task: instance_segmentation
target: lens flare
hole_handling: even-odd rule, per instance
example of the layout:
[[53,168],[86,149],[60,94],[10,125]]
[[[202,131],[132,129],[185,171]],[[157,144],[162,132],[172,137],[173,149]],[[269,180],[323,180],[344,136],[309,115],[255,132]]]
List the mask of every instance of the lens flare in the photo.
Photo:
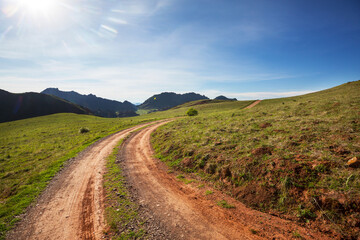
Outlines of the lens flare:
[[46,15],[54,13],[55,12],[58,5],[58,1],[56,0],[23,0],[22,2],[21,0],[21,5],[30,13],[35,15],[40,14]]

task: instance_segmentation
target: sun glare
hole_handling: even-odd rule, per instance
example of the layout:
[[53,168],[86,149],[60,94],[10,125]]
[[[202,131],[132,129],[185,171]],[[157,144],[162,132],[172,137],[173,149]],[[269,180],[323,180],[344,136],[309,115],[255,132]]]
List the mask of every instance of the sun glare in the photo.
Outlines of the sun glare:
[[45,15],[49,15],[54,14],[57,8],[58,2],[57,0],[21,0],[21,4],[25,11],[26,11],[31,14],[36,15],[40,14]]

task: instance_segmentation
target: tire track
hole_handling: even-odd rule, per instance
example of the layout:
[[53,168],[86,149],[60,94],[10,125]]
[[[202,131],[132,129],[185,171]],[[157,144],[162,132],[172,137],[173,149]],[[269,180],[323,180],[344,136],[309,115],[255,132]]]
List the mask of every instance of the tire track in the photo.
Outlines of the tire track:
[[[233,240],[240,239],[292,239],[295,231],[305,239],[329,239],[328,237],[311,229],[300,226],[293,222],[251,209],[227,195],[208,186],[201,189],[197,187],[201,183],[185,184],[177,179],[175,173],[169,173],[167,166],[154,157],[154,153],[150,143],[151,133],[158,127],[166,123],[166,122],[153,125],[143,129],[134,134],[124,142],[119,153],[122,160],[122,168],[132,191],[133,196],[141,207],[150,213],[150,218],[161,226],[170,237],[160,238],[164,239],[229,239]],[[222,208],[216,203],[220,200],[224,200],[235,207],[231,209]],[[210,190],[214,193],[207,196],[204,191]]]
[[89,147],[81,153],[56,175],[46,189],[38,199],[36,204],[29,208],[27,212],[23,218],[7,236],[7,239],[12,239],[17,240],[21,239],[42,240],[58,240],[87,239],[91,240],[96,239],[102,239],[105,226],[104,212],[103,175],[105,171],[106,158],[110,155],[119,140],[127,136],[133,131],[151,123],[136,126],[119,132],[102,139]]

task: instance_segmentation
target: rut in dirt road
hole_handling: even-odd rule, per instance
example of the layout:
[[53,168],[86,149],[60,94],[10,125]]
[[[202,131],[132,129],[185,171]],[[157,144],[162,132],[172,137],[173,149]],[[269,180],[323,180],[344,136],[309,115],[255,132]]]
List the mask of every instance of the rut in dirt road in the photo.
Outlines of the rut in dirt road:
[[28,213],[13,230],[8,234],[7,239],[12,239],[16,240],[23,239],[39,240],[50,239],[60,240],[85,239],[102,239],[105,227],[103,197],[103,175],[105,171],[106,158],[108,157],[119,140],[127,136],[131,132],[148,124],[143,124],[119,132],[103,139],[92,145],[87,149],[81,153],[66,167],[55,177],[44,192],[39,198],[36,205],[29,209]]
[[[214,194],[207,196],[205,194],[205,189],[196,188],[200,183],[185,184],[177,179],[174,175],[169,173],[167,166],[154,157],[154,153],[150,144],[150,136],[153,131],[164,123],[160,123],[141,130],[134,134],[121,145],[120,156],[122,160],[122,167],[126,178],[139,205],[144,209],[151,212],[151,217],[152,221],[157,221],[167,234],[168,237],[160,239],[274,239],[291,239],[293,236],[293,232],[297,232],[306,239],[329,239],[325,236],[312,230],[301,227],[292,222],[250,209],[241,203],[222,193],[213,189]],[[226,209],[217,205],[218,200],[225,200],[236,208],[230,209]]]

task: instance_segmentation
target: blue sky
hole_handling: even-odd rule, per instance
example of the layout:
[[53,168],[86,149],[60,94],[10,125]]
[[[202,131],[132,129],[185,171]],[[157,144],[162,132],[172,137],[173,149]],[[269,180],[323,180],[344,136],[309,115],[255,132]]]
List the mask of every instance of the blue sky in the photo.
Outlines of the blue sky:
[[0,0],[0,88],[12,92],[39,92],[48,87],[56,87],[66,91],[74,90],[83,94],[93,93],[98,96],[123,101],[141,102],[154,94],[166,91],[182,93],[193,91],[212,97],[222,94],[240,99],[260,99],[296,95],[332,87],[346,82],[360,79],[360,0],[354,0],[245,0],[107,0]]

